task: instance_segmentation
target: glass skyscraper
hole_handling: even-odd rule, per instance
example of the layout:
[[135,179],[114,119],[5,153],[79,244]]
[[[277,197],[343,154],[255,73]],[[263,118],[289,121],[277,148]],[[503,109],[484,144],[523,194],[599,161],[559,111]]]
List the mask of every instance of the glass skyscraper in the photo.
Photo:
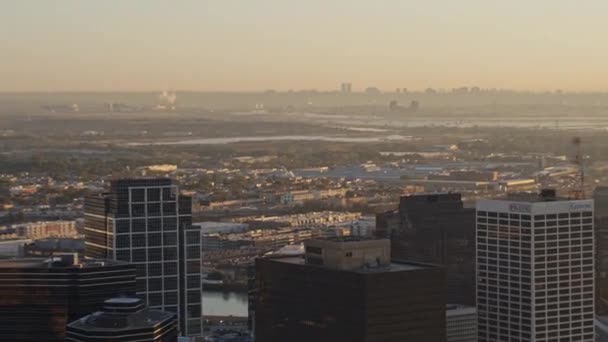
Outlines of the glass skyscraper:
[[88,196],[85,205],[85,217],[86,255],[90,257],[100,257],[130,262],[135,265],[137,274],[137,296],[144,300],[150,308],[177,313],[181,334],[185,336],[199,336],[202,331],[201,243],[200,230],[192,226],[191,197],[181,194],[169,178],[144,178],[142,179],[124,179],[116,180],[111,183],[110,192]]

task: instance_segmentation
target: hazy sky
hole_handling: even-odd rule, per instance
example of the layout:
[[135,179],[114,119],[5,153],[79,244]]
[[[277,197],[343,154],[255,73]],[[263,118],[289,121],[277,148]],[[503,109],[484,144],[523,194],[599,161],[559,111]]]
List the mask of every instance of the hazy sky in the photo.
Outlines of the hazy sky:
[[476,0],[130,0],[61,0],[0,0],[0,91],[49,90],[158,90],[166,87],[183,90],[336,89],[342,81],[352,82],[355,90],[374,85],[382,89],[471,86],[537,90],[608,90],[608,0],[510,0],[506,1]]

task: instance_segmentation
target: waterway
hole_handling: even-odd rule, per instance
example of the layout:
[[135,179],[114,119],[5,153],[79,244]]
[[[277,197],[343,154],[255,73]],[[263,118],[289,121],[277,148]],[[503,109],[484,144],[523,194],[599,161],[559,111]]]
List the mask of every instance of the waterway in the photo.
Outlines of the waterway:
[[207,291],[203,290],[203,311],[204,315],[215,316],[226,316],[247,317],[248,313],[248,297],[246,293],[226,292]]
[[218,145],[245,142],[283,141],[317,141],[340,142],[360,143],[390,141],[405,141],[414,139],[411,136],[391,135],[364,137],[332,136],[304,135],[286,135],[284,136],[245,136],[235,137],[209,138],[191,139],[175,141],[138,142],[132,142],[127,145],[131,146],[154,145]]

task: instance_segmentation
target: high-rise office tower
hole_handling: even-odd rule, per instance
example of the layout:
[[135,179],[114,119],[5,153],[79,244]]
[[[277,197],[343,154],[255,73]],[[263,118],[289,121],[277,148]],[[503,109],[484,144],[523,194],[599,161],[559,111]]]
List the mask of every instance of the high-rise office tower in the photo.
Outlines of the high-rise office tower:
[[446,342],[478,342],[478,337],[477,327],[478,321],[476,307],[449,304],[446,309]]
[[147,308],[141,298],[113,298],[105,301],[103,309],[90,314],[70,323],[66,330],[66,341],[71,342],[140,342],[144,341],[163,342],[177,342],[178,338],[177,315],[169,312]]
[[454,304],[475,305],[475,208],[465,208],[460,193],[445,193],[443,194],[425,194],[401,197],[398,211],[392,211],[377,215],[377,234],[381,237],[391,238],[392,259],[403,259],[431,263],[438,263],[446,266],[447,276],[447,297],[448,303]]
[[596,285],[597,291],[596,306],[596,310],[598,314],[604,315],[608,314],[608,285],[608,187],[602,186],[596,188],[593,193],[594,204],[596,252]]
[[445,341],[446,335],[445,271],[442,267],[404,261],[390,262],[390,243],[387,239],[374,240],[359,238],[335,238],[328,240],[310,240],[305,243],[305,257],[262,258],[256,259],[255,341],[328,342],[343,341],[358,342],[401,341],[419,341],[432,342]]
[[350,83],[342,83],[341,86],[341,92],[347,94],[352,92],[352,84]]
[[135,265],[137,273],[137,296],[143,299],[150,308],[177,313],[181,335],[187,336],[200,336],[202,329],[201,244],[200,230],[191,224],[191,197],[181,194],[171,180],[166,178],[147,178],[143,179],[124,179],[112,181],[110,192],[88,196],[85,202],[85,246],[87,256],[127,261]]
[[133,266],[126,263],[107,260],[78,259],[77,255],[62,255],[47,260],[38,258],[7,260],[0,260],[0,341],[18,342],[23,341],[64,341],[66,324],[84,315],[101,309],[105,300],[112,297],[134,295],[135,291],[135,270]]
[[539,195],[523,195],[503,200],[481,200],[477,206],[477,290],[479,341],[516,341],[529,342],[552,341],[572,341],[589,342],[594,341],[594,238],[593,216],[594,206],[592,200],[570,200],[557,198],[554,191],[545,190]]

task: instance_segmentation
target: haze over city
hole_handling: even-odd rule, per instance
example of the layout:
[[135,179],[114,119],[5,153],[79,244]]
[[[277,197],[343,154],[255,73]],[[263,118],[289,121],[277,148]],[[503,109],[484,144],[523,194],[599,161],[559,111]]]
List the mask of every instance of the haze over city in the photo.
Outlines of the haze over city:
[[167,1],[147,0],[125,1],[2,1],[0,13],[0,41],[3,47],[0,68],[0,91],[154,91],[165,88],[194,91],[246,91],[302,89],[331,90],[340,82],[352,82],[359,91],[370,85],[385,90],[400,88],[416,90],[470,86],[528,91],[608,91],[608,47],[602,43],[608,33],[608,22],[604,19],[608,9],[606,1],[511,1],[491,2],[478,0],[434,2],[417,0],[407,1],[386,0],[288,1],[270,0],[248,1]]
[[608,342],[608,45],[608,2],[602,1],[258,0],[110,0],[0,1],[0,341],[31,342]]

